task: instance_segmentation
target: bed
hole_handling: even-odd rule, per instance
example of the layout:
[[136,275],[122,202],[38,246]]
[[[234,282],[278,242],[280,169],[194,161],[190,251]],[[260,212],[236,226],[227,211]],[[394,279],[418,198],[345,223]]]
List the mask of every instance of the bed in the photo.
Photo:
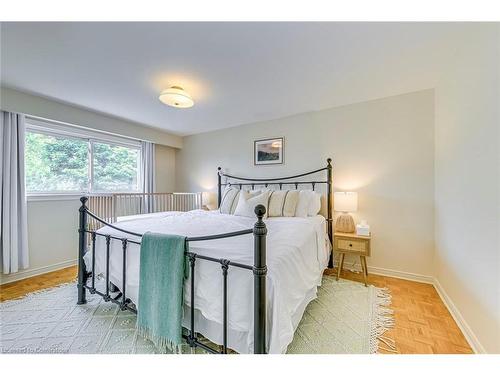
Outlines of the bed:
[[[229,348],[241,353],[284,353],[309,302],[315,298],[322,274],[330,259],[331,221],[331,159],[324,168],[291,177],[271,179],[254,179],[237,177],[218,172],[219,202],[220,206],[224,186],[250,187],[275,185],[279,190],[285,185],[296,187],[307,184],[313,188],[322,183],[326,185],[326,214],[306,217],[275,217],[264,219],[264,207],[256,207],[257,223],[254,218],[224,214],[217,211],[194,210],[187,212],[165,212],[127,217],[112,225],[108,224],[96,231],[85,230],[85,216],[95,217],[85,206],[83,199],[79,217],[83,223],[80,238],[84,248],[80,258],[79,287],[79,301],[84,303],[85,291],[102,295],[105,300],[118,303],[122,309],[138,310],[140,236],[147,231],[184,235],[189,241],[189,257],[191,273],[184,287],[185,312],[183,325],[189,333],[185,337],[189,345],[201,347],[210,352],[215,352],[197,339],[197,332],[222,347],[220,353],[227,353]],[[327,172],[327,180],[303,180],[307,176],[323,172]],[[97,291],[95,277],[106,278],[106,291]],[[120,294],[112,298],[109,285],[118,285]],[[86,245],[86,233],[90,233],[90,250]]]

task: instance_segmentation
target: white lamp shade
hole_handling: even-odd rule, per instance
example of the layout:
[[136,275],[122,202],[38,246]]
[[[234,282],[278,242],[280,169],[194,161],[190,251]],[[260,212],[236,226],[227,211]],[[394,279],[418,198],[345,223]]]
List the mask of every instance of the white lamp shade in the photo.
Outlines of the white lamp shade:
[[214,208],[216,208],[216,195],[214,192],[210,192],[207,191],[203,192],[202,193],[202,205],[204,205],[211,209]]
[[358,205],[358,196],[357,192],[334,192],[334,210],[342,212],[356,212]]

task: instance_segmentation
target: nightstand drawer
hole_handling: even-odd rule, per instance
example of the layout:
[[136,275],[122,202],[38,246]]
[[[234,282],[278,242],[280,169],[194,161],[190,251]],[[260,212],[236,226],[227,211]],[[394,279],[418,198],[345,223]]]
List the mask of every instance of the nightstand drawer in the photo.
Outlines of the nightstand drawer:
[[337,242],[337,248],[340,250],[352,251],[361,252],[366,252],[367,250],[367,241],[352,240],[346,239],[338,239]]

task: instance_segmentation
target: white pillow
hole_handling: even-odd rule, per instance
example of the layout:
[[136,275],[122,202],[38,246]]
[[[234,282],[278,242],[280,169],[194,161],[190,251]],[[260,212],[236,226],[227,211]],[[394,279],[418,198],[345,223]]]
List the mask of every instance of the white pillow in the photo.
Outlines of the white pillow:
[[311,191],[311,198],[309,203],[308,212],[308,216],[317,216],[321,209],[321,194],[317,192],[313,191]]
[[270,192],[266,191],[256,195],[246,191],[241,191],[239,195],[238,203],[234,212],[234,215],[238,216],[242,216],[255,218],[256,216],[254,211],[256,206],[260,204],[266,208],[266,213],[265,217],[267,217],[267,208]]
[[234,187],[229,186],[225,189],[223,194],[222,197],[221,203],[219,207],[219,212],[223,214],[233,214],[234,212],[234,207],[235,207],[240,190]]
[[294,217],[295,215],[296,207],[298,203],[299,195],[299,191],[295,190],[289,190],[287,194],[285,194],[285,196],[282,211],[282,216],[287,217]]
[[[227,186],[223,193],[222,198],[221,204],[219,208],[219,213],[230,214],[234,214],[238,201],[241,190],[233,186]],[[260,190],[251,190],[247,192],[254,196],[260,193]]]
[[304,218],[308,216],[308,214],[310,202],[312,198],[312,191],[308,190],[303,190],[299,191],[299,199],[296,207],[295,216],[298,217],[302,217]]
[[270,192],[268,208],[268,217],[291,217],[295,216],[296,207],[298,202],[299,192],[295,190],[274,190]]

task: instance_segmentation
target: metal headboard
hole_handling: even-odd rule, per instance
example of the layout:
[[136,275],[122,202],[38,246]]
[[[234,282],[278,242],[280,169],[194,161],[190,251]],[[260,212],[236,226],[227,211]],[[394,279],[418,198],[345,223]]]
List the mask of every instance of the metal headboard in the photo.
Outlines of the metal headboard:
[[[252,190],[256,186],[262,186],[277,185],[281,190],[284,185],[293,186],[298,189],[299,185],[311,185],[314,191],[317,184],[326,184],[327,188],[327,218],[326,216],[328,236],[331,242],[333,238],[333,184],[332,163],[332,159],[328,157],[326,166],[322,168],[308,172],[292,176],[275,178],[251,178],[234,176],[223,172],[221,167],[218,167],[218,206],[220,206],[222,198],[222,186],[236,186],[241,189],[244,186],[251,186]],[[293,180],[318,173],[326,170],[326,180],[321,180],[299,181]],[[221,181],[224,176],[225,182]]]

